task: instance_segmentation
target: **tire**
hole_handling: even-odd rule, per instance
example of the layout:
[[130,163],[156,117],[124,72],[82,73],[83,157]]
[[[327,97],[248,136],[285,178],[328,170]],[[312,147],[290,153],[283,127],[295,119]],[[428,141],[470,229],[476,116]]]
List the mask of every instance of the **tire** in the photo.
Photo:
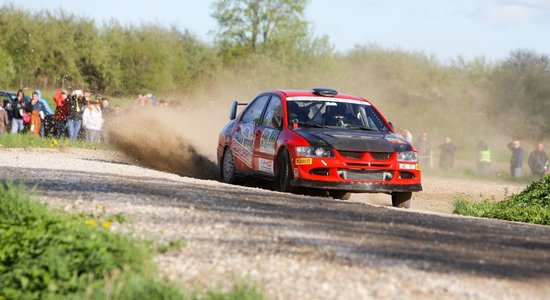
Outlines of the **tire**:
[[344,191],[334,190],[336,191],[329,191],[329,195],[334,199],[345,200],[349,200],[351,195],[351,193]]
[[284,192],[292,192],[293,190],[291,183],[293,176],[292,168],[288,151],[285,149],[283,149],[278,157],[278,161],[277,166],[278,166],[278,170],[275,182],[275,187],[277,191]]
[[235,165],[234,158],[232,152],[229,148],[227,148],[224,153],[221,164],[220,169],[220,176],[223,182],[227,183],[232,184],[236,182],[236,178]]
[[392,205],[395,207],[402,208],[410,208],[411,204],[412,194],[412,192],[397,192],[391,194],[392,201]]

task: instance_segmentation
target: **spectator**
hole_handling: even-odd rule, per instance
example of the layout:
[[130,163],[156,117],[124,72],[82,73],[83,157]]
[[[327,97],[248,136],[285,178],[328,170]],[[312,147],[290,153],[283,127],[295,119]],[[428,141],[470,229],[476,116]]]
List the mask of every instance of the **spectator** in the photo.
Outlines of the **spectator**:
[[38,89],[34,89],[36,90],[33,92],[37,94],[39,99],[38,100],[41,104],[43,109],[43,113],[44,115],[41,119],[40,136],[44,138],[45,133],[46,123],[46,117],[52,116],[53,112],[47,102],[42,96],[41,91]]
[[68,99],[68,95],[66,90],[62,90],[57,93],[54,97],[54,101],[55,101],[57,105],[56,110],[54,115],[54,119],[57,125],[57,138],[61,138],[66,135],[67,127],[67,122],[69,114],[70,106]]
[[449,137],[445,137],[445,141],[444,144],[440,145],[439,147],[441,151],[440,155],[440,159],[439,163],[441,168],[446,169],[452,169],[454,164],[454,156],[456,151],[456,147],[452,141],[453,140]]
[[100,143],[100,136],[103,123],[103,118],[102,114],[101,109],[97,100],[92,100],[88,102],[88,106],[84,111],[82,116],[82,120],[85,131],[86,141],[91,142],[95,142]]
[[524,155],[524,151],[521,145],[519,140],[514,140],[514,141],[508,144],[508,148],[512,151],[512,154],[510,162],[510,169],[511,175],[513,179],[518,179],[522,177],[523,176],[522,171],[522,164]]
[[[103,97],[101,101],[101,109],[103,117],[105,122],[107,122],[113,118],[115,111],[111,108],[110,103],[108,98]],[[102,131],[101,133],[102,137],[102,141],[105,143],[109,143],[109,139],[108,132],[105,128],[106,127],[102,127]]]
[[401,136],[406,139],[409,143],[412,143],[413,141],[413,137],[412,133],[408,130],[404,128],[401,131]]
[[43,104],[39,100],[39,94],[35,91],[33,91],[31,99],[30,108],[26,110],[31,111],[30,128],[30,132],[37,136],[41,136],[42,126],[45,115],[45,109]]
[[114,109],[114,113],[113,116],[120,116],[122,114],[122,110],[120,106],[121,105],[116,104],[118,105],[115,105]]
[[9,125],[9,117],[7,111],[1,105],[0,108],[0,135],[6,133]]
[[419,158],[419,162],[423,168],[431,168],[432,166],[431,159],[432,153],[430,144],[428,140],[428,135],[426,132],[422,132],[420,137],[415,144],[415,147],[418,152]]
[[477,168],[478,174],[483,175],[485,176],[490,175],[491,157],[491,153],[488,146],[486,142],[482,140],[478,142],[477,148],[478,152],[477,163]]
[[537,145],[537,149],[531,152],[528,158],[528,164],[531,170],[534,177],[538,179],[543,177],[548,169],[548,157],[544,150],[544,145],[541,141]]
[[79,132],[81,128],[82,124],[82,118],[83,110],[86,106],[86,102],[82,90],[75,90],[72,94],[67,100],[70,106],[68,115],[67,124],[69,139],[74,141],[77,140]]
[[26,109],[27,105],[23,91],[19,90],[15,99],[12,105],[13,109],[13,114],[10,133],[13,134],[20,132],[24,129],[24,117],[26,113],[25,109]]

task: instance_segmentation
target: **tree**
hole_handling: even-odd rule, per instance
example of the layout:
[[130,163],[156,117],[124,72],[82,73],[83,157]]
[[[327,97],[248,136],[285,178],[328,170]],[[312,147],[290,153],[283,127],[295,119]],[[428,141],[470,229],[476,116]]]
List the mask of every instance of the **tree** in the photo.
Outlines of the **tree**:
[[537,138],[550,134],[550,124],[546,121],[550,113],[550,58],[546,55],[539,55],[530,51],[519,50],[511,53],[510,57],[497,67],[492,77],[493,86],[491,103],[489,109],[489,116],[496,120],[504,120],[508,133],[517,136]]
[[260,46],[268,44],[275,39],[277,35],[284,34],[288,34],[288,31],[295,32],[303,32],[307,27],[307,23],[303,17],[304,11],[307,4],[308,0],[219,0],[213,4],[214,11],[211,16],[217,21],[219,28],[217,34],[218,41],[223,48],[240,47],[254,51]]

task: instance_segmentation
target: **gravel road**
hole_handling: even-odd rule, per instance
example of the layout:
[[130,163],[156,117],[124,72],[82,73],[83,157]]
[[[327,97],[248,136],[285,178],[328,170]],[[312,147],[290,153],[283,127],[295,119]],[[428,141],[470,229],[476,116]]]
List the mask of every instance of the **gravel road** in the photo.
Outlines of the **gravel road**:
[[[113,225],[112,230],[160,242],[185,240],[187,245],[154,257],[163,276],[184,287],[205,288],[214,287],[229,288],[236,279],[252,280],[271,299],[548,299],[550,292],[550,227],[422,212],[422,208],[407,210],[368,204],[364,200],[346,201],[286,194],[179,176],[133,165],[121,155],[112,152],[69,149],[64,151],[52,150],[18,150],[0,149],[0,179],[22,179],[28,186],[37,186],[37,195],[42,201],[70,212],[96,212],[104,210],[109,214],[121,213],[130,221]],[[423,184],[428,191],[432,182],[444,185],[445,179],[427,179]]]

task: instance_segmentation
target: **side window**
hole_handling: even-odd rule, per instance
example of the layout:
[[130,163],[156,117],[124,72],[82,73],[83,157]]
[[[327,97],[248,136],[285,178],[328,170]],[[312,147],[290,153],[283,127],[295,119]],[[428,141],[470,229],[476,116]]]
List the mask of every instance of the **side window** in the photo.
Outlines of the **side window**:
[[244,123],[255,123],[257,126],[260,122],[260,118],[266,103],[269,98],[269,95],[262,95],[254,100],[243,114],[241,121]]
[[278,96],[274,95],[271,99],[265,113],[262,123],[263,126],[273,128],[280,128],[282,124],[282,109],[281,100]]

